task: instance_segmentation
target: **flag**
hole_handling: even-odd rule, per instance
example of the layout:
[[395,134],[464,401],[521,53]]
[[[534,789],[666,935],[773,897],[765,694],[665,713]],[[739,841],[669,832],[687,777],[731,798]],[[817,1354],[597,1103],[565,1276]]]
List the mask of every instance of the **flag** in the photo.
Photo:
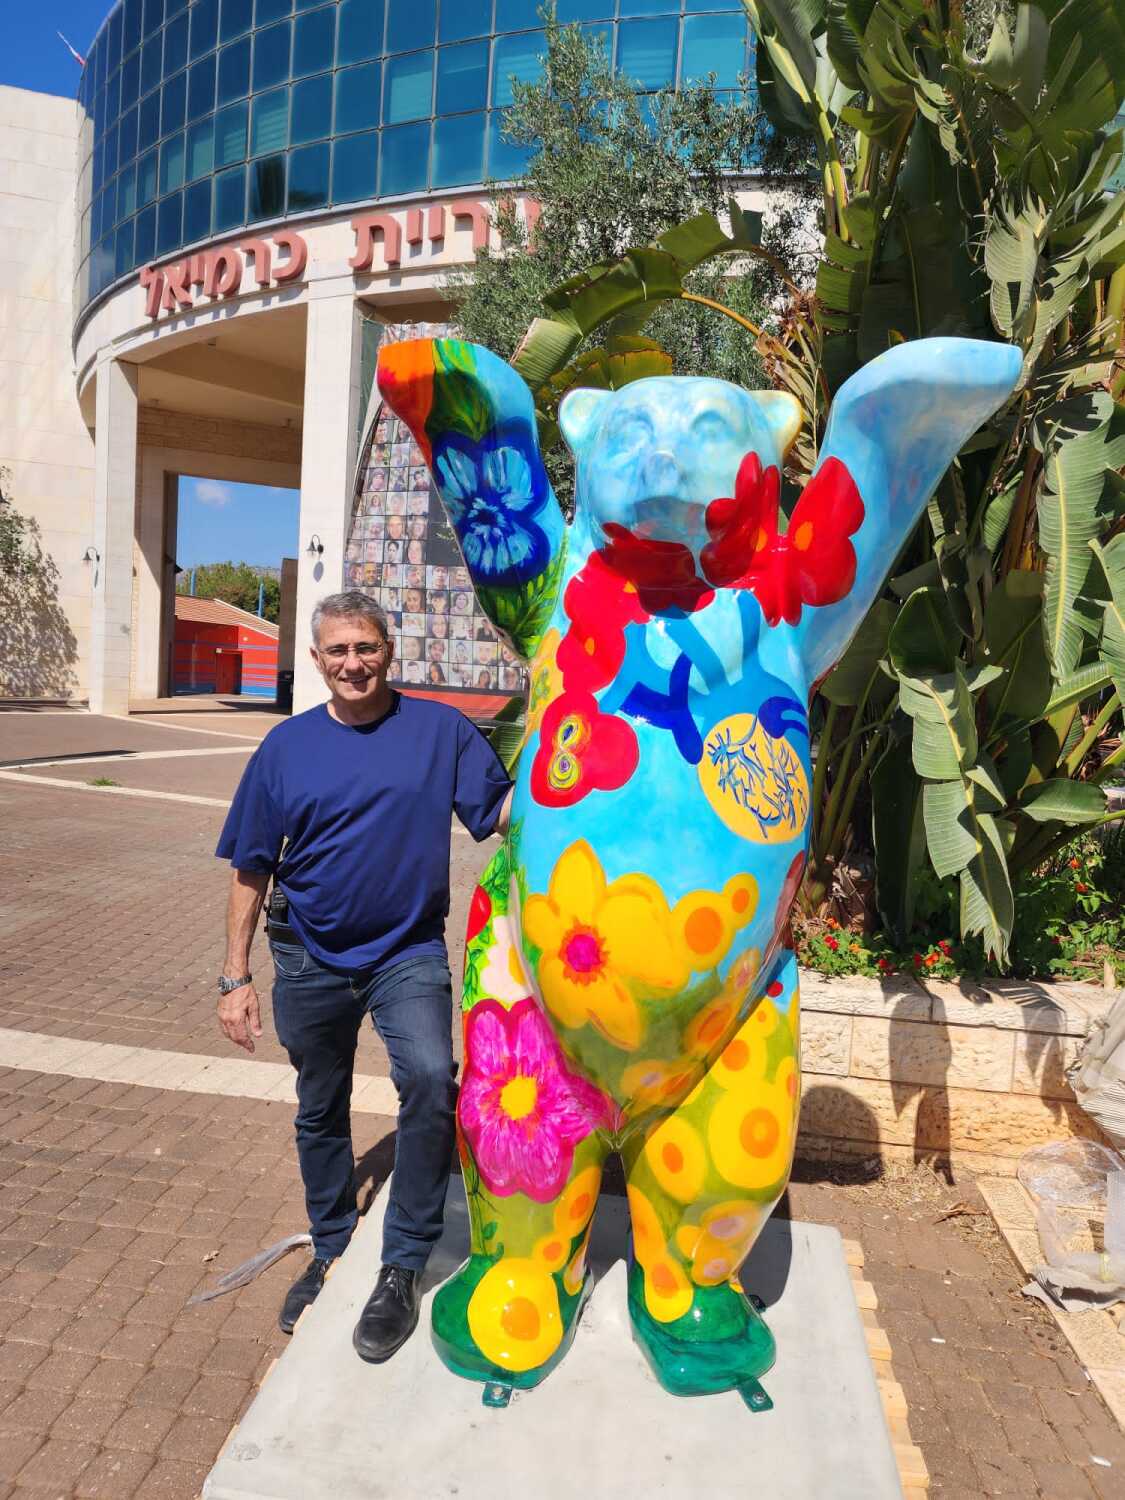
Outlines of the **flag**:
[[78,53],[61,32],[57,30],[57,34],[67,48],[74,60],[83,68],[86,66],[86,59]]

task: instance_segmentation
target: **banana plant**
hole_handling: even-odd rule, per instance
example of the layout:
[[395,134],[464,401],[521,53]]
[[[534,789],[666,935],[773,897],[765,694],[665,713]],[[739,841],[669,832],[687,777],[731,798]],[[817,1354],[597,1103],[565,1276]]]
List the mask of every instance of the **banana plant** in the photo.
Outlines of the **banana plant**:
[[[629,249],[616,260],[600,263],[554,288],[544,296],[544,315],[533,321],[510,361],[533,391],[541,446],[548,451],[560,441],[555,416],[562,397],[574,386],[614,389],[646,376],[672,373],[671,357],[654,341],[643,336],[643,327],[660,304],[680,300],[704,305],[739,322],[751,337],[768,339],[763,330],[726,305],[691,290],[687,281],[693,271],[718,257],[756,258],[766,263],[795,291],[785,267],[761,245],[761,214],[745,211],[734,198],[728,204],[729,233],[713,214],[704,212],[662,234],[651,244]],[[787,346],[774,339],[774,357],[793,361]]]
[[974,51],[956,0],[742,0],[756,32],[759,92],[777,130],[808,136],[818,151],[824,188],[824,242],[812,299],[795,299],[784,323],[792,360],[765,362],[775,382],[801,399],[814,455],[830,396],[857,367],[899,340],[950,333],[1015,342],[1024,356],[1022,379],[1010,405],[967,443],[940,485],[889,586],[822,692],[811,858],[801,900],[814,911],[831,899],[834,869],[849,852],[874,847],[879,913],[898,941],[905,940],[926,873],[959,881],[962,936],[976,935],[1001,966],[1007,960],[1017,884],[1078,831],[1110,820],[1102,788],[1117,773],[1125,667],[1125,433],[1122,321],[1125,304],[1125,195],[1107,189],[1122,160],[1123,136],[1112,124],[1125,92],[1125,16],[1116,0],[1033,0],[996,19],[988,43]]

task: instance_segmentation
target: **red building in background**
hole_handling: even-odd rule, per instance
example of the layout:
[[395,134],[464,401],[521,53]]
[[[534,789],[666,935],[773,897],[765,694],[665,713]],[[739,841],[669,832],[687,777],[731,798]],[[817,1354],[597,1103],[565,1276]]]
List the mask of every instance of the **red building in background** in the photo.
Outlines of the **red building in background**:
[[223,601],[177,594],[175,598],[175,621],[173,655],[173,692],[177,694],[246,694],[271,698],[276,697],[279,626]]

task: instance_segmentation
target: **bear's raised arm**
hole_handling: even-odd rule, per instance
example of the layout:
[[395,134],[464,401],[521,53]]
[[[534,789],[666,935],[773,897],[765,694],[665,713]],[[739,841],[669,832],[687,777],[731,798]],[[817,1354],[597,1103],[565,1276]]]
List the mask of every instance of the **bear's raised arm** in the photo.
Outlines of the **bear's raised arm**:
[[955,338],[932,338],[899,345],[871,361],[845,383],[833,403],[817,467],[791,517],[788,535],[795,556],[806,559],[803,602],[818,605],[817,556],[822,549],[838,561],[839,551],[854,549],[854,583],[816,608],[803,610],[796,628],[810,683],[816,681],[839,659],[890,571],[897,555],[950,462],[971,434],[1004,404],[1019,379],[1021,351],[1007,344]]
[[565,549],[565,525],[540,455],[533,404],[528,386],[510,366],[483,347],[451,339],[396,342],[380,350],[377,378],[380,392],[393,411],[408,425],[424,455],[455,532],[483,610],[520,656],[531,657],[546,626],[556,599]]

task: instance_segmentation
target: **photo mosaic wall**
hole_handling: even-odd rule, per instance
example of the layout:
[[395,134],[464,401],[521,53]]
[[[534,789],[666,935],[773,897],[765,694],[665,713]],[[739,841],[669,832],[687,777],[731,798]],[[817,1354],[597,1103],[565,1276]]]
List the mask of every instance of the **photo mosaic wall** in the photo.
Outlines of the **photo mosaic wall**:
[[[396,641],[396,655],[389,680],[414,687],[451,688],[514,693],[524,690],[526,674],[516,658],[501,642],[479,608],[451,528],[445,516],[421,454],[405,425],[384,406],[377,412],[370,432],[345,555],[345,586],[359,588],[373,596],[387,612]],[[411,337],[444,331],[430,327],[388,330],[384,338]]]

